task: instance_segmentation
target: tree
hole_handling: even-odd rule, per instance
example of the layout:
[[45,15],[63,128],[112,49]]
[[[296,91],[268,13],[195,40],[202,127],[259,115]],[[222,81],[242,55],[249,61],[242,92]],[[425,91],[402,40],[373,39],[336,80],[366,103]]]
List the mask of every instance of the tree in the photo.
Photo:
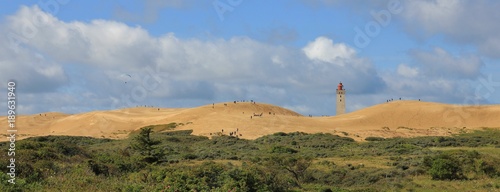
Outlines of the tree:
[[153,133],[153,131],[151,127],[145,127],[147,128],[142,128],[139,134],[135,137],[131,146],[131,147],[136,150],[140,152],[139,153],[145,157],[142,159],[149,163],[155,162],[159,160],[163,155],[161,152],[159,152],[155,146],[161,143],[161,142],[157,140],[153,140],[151,137],[151,133]]
[[274,165],[279,167],[285,170],[292,175],[296,183],[300,186],[300,184],[305,178],[307,169],[311,166],[312,162],[312,159],[308,157],[296,157],[289,155],[276,155],[271,158],[271,160]]

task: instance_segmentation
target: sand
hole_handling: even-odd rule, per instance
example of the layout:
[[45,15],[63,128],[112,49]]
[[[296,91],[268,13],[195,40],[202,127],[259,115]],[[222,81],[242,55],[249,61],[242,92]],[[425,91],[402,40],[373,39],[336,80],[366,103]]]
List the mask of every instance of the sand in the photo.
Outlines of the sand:
[[[308,117],[278,106],[262,103],[238,102],[216,103],[213,108],[211,104],[193,108],[152,108],[142,107],[103,111],[96,111],[72,115],[54,112],[31,115],[18,116],[16,122],[18,139],[36,136],[55,135],[88,136],[102,138],[122,139],[128,137],[129,133],[147,125],[166,124],[173,122],[185,124],[174,130],[193,130],[194,135],[209,136],[223,133],[236,132],[240,138],[253,139],[277,132],[283,132],[330,133],[342,136],[347,136],[359,141],[371,136],[386,137],[445,136],[458,133],[481,129],[485,127],[500,129],[500,105],[462,106],[428,102],[412,101],[395,101],[377,105],[342,115],[326,117]],[[0,120],[0,129],[5,131],[1,136],[0,141],[7,141],[7,119],[4,115]],[[263,115],[254,117],[253,113]]]

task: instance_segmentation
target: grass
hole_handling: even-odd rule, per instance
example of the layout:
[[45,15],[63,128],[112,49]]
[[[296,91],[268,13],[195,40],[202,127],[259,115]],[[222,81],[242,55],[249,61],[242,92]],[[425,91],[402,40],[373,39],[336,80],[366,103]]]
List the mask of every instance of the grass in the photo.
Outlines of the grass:
[[[151,125],[155,131],[151,137],[162,142],[156,146],[164,155],[157,161],[150,163],[143,161],[138,152],[130,148],[134,135],[127,139],[115,140],[84,137],[54,136],[37,137],[18,141],[16,153],[19,158],[18,165],[18,184],[14,186],[0,184],[0,191],[43,191],[47,190],[76,191],[83,189],[97,191],[173,191],[174,186],[179,191],[201,190],[225,191],[236,189],[243,191],[324,191],[328,189],[342,191],[500,191],[500,149],[498,145],[500,138],[500,130],[488,129],[446,137],[391,138],[360,142],[356,142],[350,138],[328,134],[284,133],[277,133],[252,140],[248,140],[227,136],[209,138],[190,135],[192,130],[175,130],[177,123],[159,125]],[[433,160],[444,155],[452,157],[462,167],[465,180],[432,180],[428,172]],[[98,174],[91,167],[89,161],[104,174]],[[6,175],[0,172],[0,182],[5,181]],[[0,147],[5,149],[9,143],[3,142]],[[0,166],[7,166],[4,162],[0,162]]]
[[485,178],[473,180],[463,180],[443,181],[433,180],[428,177],[424,176],[418,176],[413,178],[413,182],[418,186],[417,191],[430,192],[453,191],[500,191],[500,178]]
[[430,150],[437,151],[458,151],[462,150],[467,151],[476,151],[483,154],[487,154],[497,158],[500,158],[500,148],[498,147],[491,146],[488,146],[484,147],[433,147],[429,148]]
[[387,161],[388,163],[390,161],[388,156],[379,156],[375,157],[363,156],[357,156],[359,157],[354,157],[342,158],[338,157],[320,158],[314,160],[313,162],[316,164],[321,164],[321,162],[326,161],[332,162],[337,166],[346,166],[349,164],[356,166],[362,165],[365,167],[377,168],[384,169],[392,167],[392,166],[387,165]]

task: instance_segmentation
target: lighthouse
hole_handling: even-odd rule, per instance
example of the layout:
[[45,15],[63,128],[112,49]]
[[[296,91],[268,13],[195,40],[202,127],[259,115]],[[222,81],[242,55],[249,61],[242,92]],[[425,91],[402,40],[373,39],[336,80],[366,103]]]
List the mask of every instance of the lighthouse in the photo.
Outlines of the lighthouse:
[[344,90],[342,82],[340,82],[337,87],[336,92],[337,96],[336,105],[336,115],[340,115],[345,113],[345,88]]

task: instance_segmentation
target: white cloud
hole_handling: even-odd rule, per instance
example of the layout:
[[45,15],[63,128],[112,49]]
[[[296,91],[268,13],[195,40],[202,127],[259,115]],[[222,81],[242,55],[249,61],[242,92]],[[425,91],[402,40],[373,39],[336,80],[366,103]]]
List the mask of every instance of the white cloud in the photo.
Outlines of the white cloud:
[[405,64],[400,64],[399,66],[398,64],[397,72],[399,75],[410,78],[416,77],[419,74],[418,69],[419,68],[413,68]]
[[[155,55],[155,40],[149,36],[148,32],[140,27],[130,27],[120,22],[101,20],[95,20],[90,23],[84,23],[76,21],[72,22],[63,22],[59,20],[51,15],[44,12],[37,6],[30,7],[22,6],[15,16],[9,16],[7,27],[10,32],[22,36],[26,39],[25,44],[32,48],[50,56],[52,58],[62,62],[72,62],[88,64],[110,68],[127,67],[123,65],[145,62],[149,63],[153,62],[148,59]],[[28,36],[25,32],[30,25],[33,32]],[[44,18],[42,19],[32,19],[34,18]]]
[[351,59],[355,54],[355,50],[341,43],[335,45],[332,40],[325,37],[317,37],[313,42],[309,42],[303,49],[304,53],[306,54],[309,59],[314,60],[326,62],[342,66],[344,66],[343,60],[347,59]]
[[[0,44],[1,68],[6,70],[0,71],[2,81],[12,78],[22,82],[26,91],[34,94],[24,103],[26,112],[53,110],[67,112],[80,112],[84,110],[112,108],[118,106],[125,106],[165,104],[171,106],[185,105],[180,103],[203,104],[220,101],[243,99],[255,99],[282,105],[302,105],[320,102],[318,111],[328,111],[334,108],[320,104],[326,97],[330,98],[334,92],[336,83],[343,81],[352,95],[377,91],[374,87],[385,86],[373,65],[366,59],[356,57],[353,49],[342,43],[336,43],[325,37],[319,37],[302,49],[274,45],[261,42],[243,36],[227,39],[181,39],[171,32],[159,37],[152,37],[149,32],[139,26],[132,27],[120,22],[106,20],[80,21],[64,22],[40,10],[37,6],[23,7],[5,23],[0,28],[4,32],[9,32],[22,35],[26,21],[30,21],[35,15],[44,18],[42,22],[36,23],[36,31],[19,46],[17,54],[7,43]],[[132,76],[128,82],[120,78],[124,73]],[[57,94],[64,95],[64,99],[52,102]],[[304,100],[313,95],[320,95],[315,100]]]
[[274,64],[281,65],[279,66],[283,67],[283,63],[284,64],[282,60],[279,56],[275,55],[277,56],[273,56],[271,59],[271,60]]
[[[59,87],[65,85],[67,82],[67,76],[60,65],[41,56],[38,52],[25,48],[19,47],[17,51],[9,46],[10,44],[8,40],[3,35],[0,39],[0,80],[5,83],[9,80],[16,80],[19,87],[16,91],[25,92],[50,92],[54,91]],[[7,84],[0,84],[0,88],[5,88]]]

